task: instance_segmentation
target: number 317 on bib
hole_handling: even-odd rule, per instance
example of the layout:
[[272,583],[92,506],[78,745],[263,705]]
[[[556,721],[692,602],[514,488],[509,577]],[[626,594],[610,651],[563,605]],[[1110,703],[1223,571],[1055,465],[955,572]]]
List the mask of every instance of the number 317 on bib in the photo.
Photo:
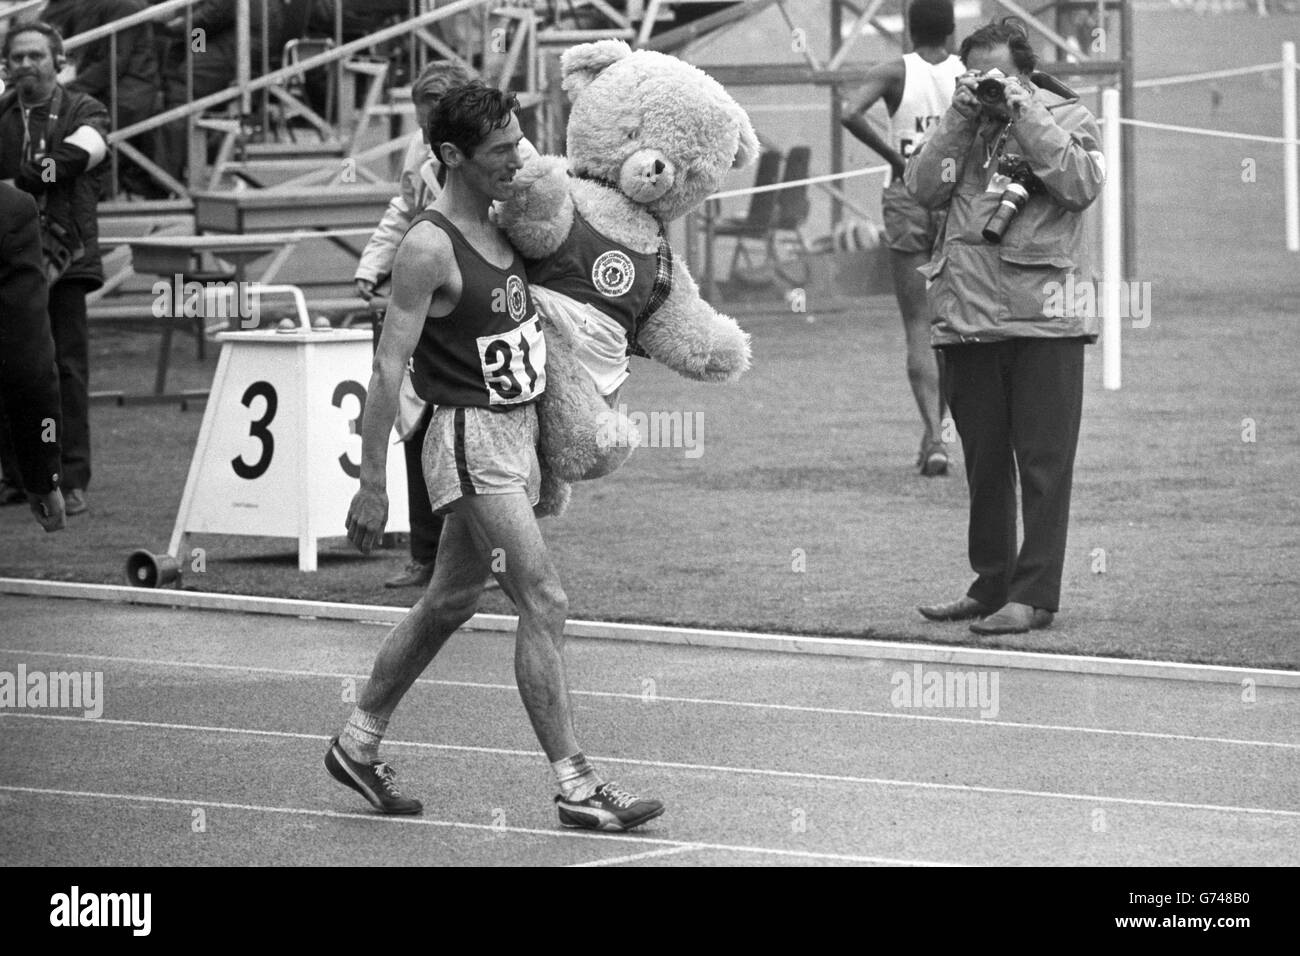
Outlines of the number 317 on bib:
[[535,317],[531,321],[503,333],[480,337],[476,340],[483,374],[492,405],[525,403],[531,401],[543,392],[545,387],[545,341],[539,319]]

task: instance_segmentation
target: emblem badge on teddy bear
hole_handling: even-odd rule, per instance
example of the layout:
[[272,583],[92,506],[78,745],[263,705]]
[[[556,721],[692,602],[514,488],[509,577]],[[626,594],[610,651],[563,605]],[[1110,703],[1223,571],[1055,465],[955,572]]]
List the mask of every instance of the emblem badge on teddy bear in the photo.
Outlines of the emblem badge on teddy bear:
[[[699,381],[734,382],[750,367],[750,338],[733,319],[704,302],[682,256],[673,253],[665,236],[666,224],[699,208],[731,172],[756,160],[760,146],[747,114],[724,88],[700,69],[665,53],[632,49],[623,41],[603,40],[571,47],[560,56],[561,86],[571,102],[565,156],[534,155],[514,177],[515,191],[500,207],[499,221],[526,264],[533,302],[546,333],[548,386],[539,401],[539,459],[542,465],[542,495],[537,514],[561,514],[569,499],[569,482],[600,477],[618,468],[640,441],[639,432],[616,405],[633,355],[645,356]],[[655,280],[637,282],[637,256]]]
[[627,293],[631,288],[635,280],[635,266],[627,255],[617,250],[610,250],[600,255],[593,264],[591,276],[593,284],[600,293],[608,297],[618,297]]

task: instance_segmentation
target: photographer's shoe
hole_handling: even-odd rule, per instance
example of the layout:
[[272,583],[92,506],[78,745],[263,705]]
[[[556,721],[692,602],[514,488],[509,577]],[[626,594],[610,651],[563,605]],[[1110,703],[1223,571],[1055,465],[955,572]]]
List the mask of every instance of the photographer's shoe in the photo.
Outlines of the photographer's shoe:
[[324,762],[327,770],[334,779],[360,793],[381,813],[406,815],[415,814],[422,812],[422,804],[417,800],[403,796],[397,786],[395,773],[388,763],[376,760],[364,764],[349,757],[339,744],[338,737],[333,737]]
[[926,605],[918,606],[917,610],[926,618],[933,621],[959,621],[982,617],[991,613],[991,608],[968,596],[964,596],[956,601],[946,604]]
[[88,511],[88,504],[85,497],[85,493],[82,489],[76,488],[66,490],[64,494],[65,500],[65,515],[72,516],[83,514]]
[[434,571],[434,562],[423,563],[413,560],[396,576],[384,582],[384,587],[391,589],[411,587],[426,587],[431,579]]
[[660,816],[666,809],[661,801],[637,796],[623,790],[610,781],[600,786],[591,797],[581,801],[571,801],[558,794],[554,799],[558,810],[560,823],[566,827],[618,832],[629,830]]
[[1029,631],[1050,627],[1054,618],[1053,612],[1015,602],[1009,602],[994,614],[971,624],[969,629],[976,634],[990,635],[1024,633]]

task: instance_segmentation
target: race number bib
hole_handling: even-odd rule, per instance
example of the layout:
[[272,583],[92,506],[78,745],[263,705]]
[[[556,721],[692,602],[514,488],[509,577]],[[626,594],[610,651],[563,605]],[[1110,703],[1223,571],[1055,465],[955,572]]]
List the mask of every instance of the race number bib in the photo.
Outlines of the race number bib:
[[545,341],[539,319],[535,314],[532,319],[507,332],[477,338],[476,342],[485,383],[489,393],[491,405],[507,405],[529,402],[542,393],[545,387]]

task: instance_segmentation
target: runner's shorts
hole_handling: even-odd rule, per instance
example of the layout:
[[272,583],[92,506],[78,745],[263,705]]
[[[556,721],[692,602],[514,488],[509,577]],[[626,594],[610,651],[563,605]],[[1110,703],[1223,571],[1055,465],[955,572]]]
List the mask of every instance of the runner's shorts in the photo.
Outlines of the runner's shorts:
[[902,180],[896,180],[887,185],[882,194],[882,215],[884,223],[886,243],[893,250],[906,253],[921,253],[930,254],[941,230],[945,213],[931,210],[922,206],[908,193]]
[[423,446],[422,459],[423,474],[434,513],[446,513],[461,497],[526,492],[530,504],[537,505],[540,487],[540,469],[537,455],[538,423],[535,403],[500,411],[477,407],[435,406]]

